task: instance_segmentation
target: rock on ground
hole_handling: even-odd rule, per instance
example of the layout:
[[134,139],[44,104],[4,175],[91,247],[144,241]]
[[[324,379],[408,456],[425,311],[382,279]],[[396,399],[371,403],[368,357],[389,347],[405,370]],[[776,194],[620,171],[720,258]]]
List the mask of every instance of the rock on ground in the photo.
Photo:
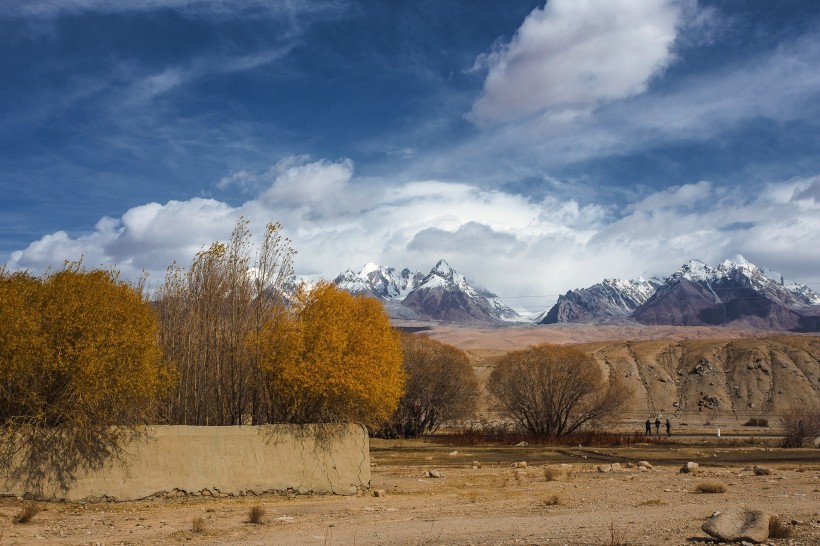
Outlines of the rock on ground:
[[769,526],[772,515],[764,511],[741,508],[731,508],[722,512],[715,512],[702,526],[702,530],[711,536],[725,542],[733,542],[748,541],[754,543],[760,543],[766,541],[769,536]]

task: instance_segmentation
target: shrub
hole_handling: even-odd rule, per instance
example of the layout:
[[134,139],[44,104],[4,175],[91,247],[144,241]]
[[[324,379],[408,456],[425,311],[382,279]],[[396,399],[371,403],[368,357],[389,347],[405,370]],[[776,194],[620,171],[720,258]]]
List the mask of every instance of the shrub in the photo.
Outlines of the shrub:
[[727,485],[722,482],[712,479],[699,482],[696,486],[696,491],[703,493],[725,493],[727,490]]
[[560,475],[560,472],[553,468],[549,467],[544,467],[543,472],[546,481],[548,482],[557,480]]
[[396,412],[377,434],[390,437],[414,437],[434,431],[445,421],[466,419],[472,416],[475,410],[480,388],[476,373],[466,353],[456,348],[431,339],[423,335],[405,334],[401,337],[403,352],[403,363],[407,379],[407,385]]
[[264,523],[264,519],[266,515],[266,512],[263,506],[256,505],[251,507],[249,511],[248,519],[247,523],[254,524],[260,524]]
[[14,524],[26,524],[30,522],[36,514],[40,512],[41,510],[36,504],[32,503],[26,503],[20,510],[12,519]]
[[262,369],[267,375],[278,413],[277,420],[281,422],[304,423],[354,422],[370,426],[379,426],[393,414],[403,393],[405,382],[400,338],[392,328],[382,304],[374,298],[352,295],[329,283],[321,283],[309,292],[300,290],[283,324],[270,322],[263,329],[257,344],[262,355]]
[[769,538],[780,539],[790,538],[792,535],[792,529],[788,526],[784,524],[780,521],[778,517],[772,516],[769,521]]
[[590,355],[571,347],[543,344],[506,354],[498,363],[489,378],[489,389],[498,402],[500,411],[516,423],[521,429],[538,436],[560,436],[570,434],[586,426],[594,426],[615,415],[622,406],[628,402],[629,394],[626,388],[619,383],[606,380],[597,364]]
[[79,467],[97,467],[110,457],[119,453],[126,442],[139,434],[138,425],[154,422],[161,399],[173,383],[173,376],[165,364],[157,342],[158,330],[156,315],[139,289],[120,281],[116,271],[86,270],[78,263],[69,263],[62,269],[39,278],[23,273],[8,274],[0,268],[0,372],[0,465],[10,468],[15,476],[34,486],[48,473],[65,485]]
[[764,418],[759,418],[751,417],[742,425],[750,427],[752,426],[761,427],[768,427],[768,420]]
[[197,533],[205,533],[205,519],[200,516],[193,518],[192,525],[192,532]]
[[791,410],[784,416],[784,437],[781,446],[785,448],[797,448],[801,447],[808,441],[820,435],[820,407],[815,406]]
[[551,495],[544,500],[544,505],[547,506],[556,506],[561,504],[560,498],[556,495]]

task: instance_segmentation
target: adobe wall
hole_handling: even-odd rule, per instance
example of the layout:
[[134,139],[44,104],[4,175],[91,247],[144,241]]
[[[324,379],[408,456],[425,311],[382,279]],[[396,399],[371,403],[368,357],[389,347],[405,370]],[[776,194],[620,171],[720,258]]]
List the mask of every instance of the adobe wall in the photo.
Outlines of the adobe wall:
[[44,484],[36,490],[20,482],[10,483],[0,468],[0,494],[20,496],[27,494],[40,498],[75,500],[102,498],[118,500],[135,500],[158,494],[231,495],[277,491],[292,491],[302,493],[328,493],[350,495],[370,486],[369,438],[364,427],[354,425],[325,428],[317,437],[317,428],[310,426],[286,425],[262,426],[203,427],[195,426],[150,426],[148,438],[128,445],[125,451],[125,464],[113,461],[99,471],[79,473],[67,490],[52,481]]

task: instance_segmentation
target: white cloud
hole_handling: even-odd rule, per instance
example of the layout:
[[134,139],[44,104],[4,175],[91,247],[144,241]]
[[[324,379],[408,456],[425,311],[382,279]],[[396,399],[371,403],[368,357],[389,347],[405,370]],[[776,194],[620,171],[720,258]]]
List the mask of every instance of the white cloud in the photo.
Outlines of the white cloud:
[[789,279],[805,282],[819,282],[820,256],[813,252],[820,229],[819,205],[816,198],[819,177],[771,183],[756,193],[746,188],[719,188],[706,180],[649,194],[618,213],[611,208],[550,197],[537,202],[517,194],[485,190],[465,182],[418,181],[383,187],[353,176],[353,163],[345,159],[335,162],[290,156],[262,174],[245,174],[266,185],[255,197],[238,206],[203,198],[134,207],[118,218],[102,218],[92,232],[73,236],[61,231],[47,235],[11,255],[9,268],[31,268],[35,273],[82,256],[86,265],[115,264],[129,277],[147,269],[156,282],[172,260],[186,266],[198,250],[217,240],[226,240],[240,215],[250,220],[253,232],[261,233],[268,220],[280,221],[297,250],[296,267],[299,274],[322,274],[330,278],[347,268],[357,268],[370,261],[426,271],[442,256],[464,274],[510,300],[512,306],[530,305],[535,312],[549,306],[561,292],[597,283],[605,277],[627,278],[669,274],[688,259],[699,258],[713,264],[740,253],[758,265],[779,270]]
[[477,60],[475,65],[489,68],[482,95],[475,103],[469,117],[476,122],[512,121],[545,110],[553,120],[565,121],[589,112],[601,103],[636,95],[645,91],[651,78],[664,70],[673,60],[672,47],[682,15],[677,3],[665,0],[611,0],[604,2],[585,0],[551,0],[542,8],[536,8],[527,17],[511,41]]

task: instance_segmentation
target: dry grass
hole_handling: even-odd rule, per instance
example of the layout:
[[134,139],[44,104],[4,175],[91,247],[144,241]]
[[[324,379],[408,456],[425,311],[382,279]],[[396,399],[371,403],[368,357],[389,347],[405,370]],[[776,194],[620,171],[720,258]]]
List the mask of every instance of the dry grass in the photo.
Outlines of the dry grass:
[[205,518],[198,516],[193,519],[192,524],[192,533],[205,533]]
[[766,467],[754,466],[753,469],[754,474],[760,476],[767,475],[771,475],[772,473],[771,469],[770,469]]
[[700,482],[696,485],[696,491],[703,493],[725,493],[728,488],[726,484],[720,481],[712,479],[708,479]]
[[561,472],[553,468],[549,467],[544,467],[543,472],[544,477],[547,482],[554,481],[558,479],[561,474]]
[[36,504],[32,503],[26,503],[20,510],[12,519],[14,524],[26,524],[30,522],[36,514],[40,512],[41,510]]
[[627,543],[622,541],[621,533],[614,521],[615,520],[610,520],[610,539],[608,543],[607,541],[607,546],[627,546]]
[[788,526],[782,523],[778,518],[774,516],[770,518],[769,525],[769,538],[781,539],[788,538],[792,537],[792,529]]
[[547,497],[544,501],[544,505],[547,506],[556,506],[561,504],[561,502],[560,498],[556,495],[552,495]]
[[256,506],[251,507],[249,511],[248,519],[247,523],[254,524],[263,524],[266,514],[265,508],[259,505],[254,505]]

